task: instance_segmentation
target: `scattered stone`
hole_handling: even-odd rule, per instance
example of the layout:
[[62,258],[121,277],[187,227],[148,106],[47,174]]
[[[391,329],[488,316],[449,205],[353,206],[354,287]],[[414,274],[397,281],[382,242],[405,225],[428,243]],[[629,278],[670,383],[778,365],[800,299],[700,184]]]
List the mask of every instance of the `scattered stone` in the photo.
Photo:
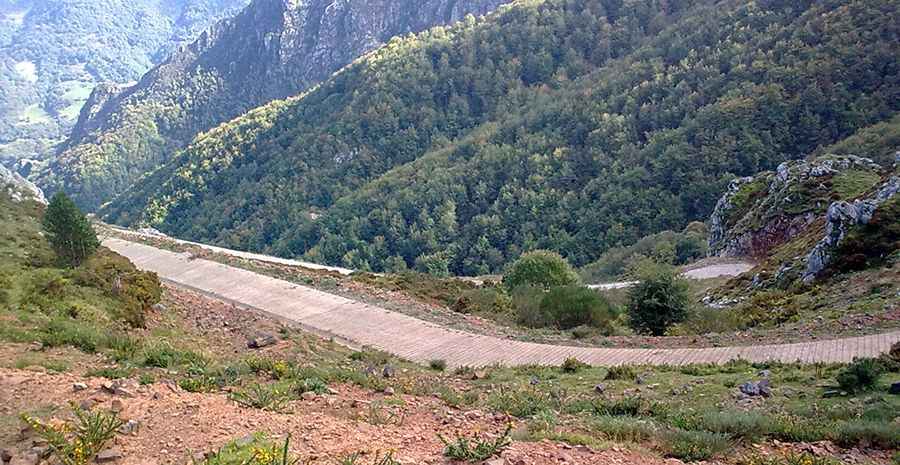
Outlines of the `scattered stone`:
[[848,392],[837,390],[828,390],[823,393],[823,398],[830,398],[842,396],[846,396]]
[[73,390],[77,392],[78,391],[82,391],[87,389],[88,388],[87,384],[79,382],[77,382],[73,384]]
[[40,457],[36,454],[32,452],[25,453],[19,454],[11,459],[10,465],[37,465],[40,461]]
[[44,349],[44,345],[39,341],[35,341],[30,344],[29,349],[33,351],[41,351]]
[[339,391],[336,390],[330,387],[327,388],[327,393],[330,395],[339,395]]
[[389,364],[384,366],[382,370],[382,376],[385,378],[392,378],[395,376],[396,372],[395,368],[391,365],[390,366]]
[[79,403],[79,408],[82,410],[87,411],[92,410],[94,406],[96,406],[97,402],[93,399],[85,399]]
[[892,383],[889,389],[889,393],[893,395],[900,395],[900,382],[894,382],[896,383]]
[[118,432],[122,434],[132,434],[136,433],[140,426],[140,422],[132,419],[133,420],[129,420],[118,429]]
[[740,392],[748,396],[754,397],[756,396],[769,397],[772,395],[769,379],[764,379],[759,381],[749,381],[739,386]]
[[250,435],[245,436],[235,441],[235,445],[239,447],[243,447],[247,446],[251,444],[255,441],[255,439],[254,435],[250,434]]
[[154,304],[152,307],[153,310],[159,312],[163,312],[167,311],[167,307],[164,304],[160,303],[156,303],[158,304]]
[[481,369],[476,369],[478,370],[473,370],[472,375],[472,379],[474,380],[478,380],[487,378],[488,374],[489,373],[485,370]]
[[464,413],[465,418],[471,421],[477,420],[485,416],[484,415],[480,410],[471,410],[473,411],[468,411]]
[[309,391],[308,391],[301,394],[301,398],[306,401],[310,401],[315,400],[317,396],[315,392]]
[[52,451],[49,446],[37,446],[31,448],[31,452],[37,455],[39,458],[44,459],[49,457]]
[[598,394],[604,394],[606,389],[606,386],[603,384],[601,383],[594,386],[594,391]]
[[110,409],[112,412],[119,413],[123,411],[124,409],[124,405],[122,401],[118,399],[113,399],[110,404]]
[[274,345],[278,342],[277,337],[271,334],[265,333],[260,333],[248,341],[247,346],[251,349],[258,349]]
[[8,462],[12,460],[12,454],[10,450],[8,449],[3,449],[1,450],[0,451],[0,461],[4,462]]
[[96,462],[101,463],[115,461],[123,457],[123,454],[120,448],[116,447],[111,447],[113,448],[106,449],[98,453],[96,457]]
[[395,389],[389,386],[383,390],[383,394],[391,396],[395,394]]
[[770,370],[765,369],[760,371],[759,370],[758,375],[759,377],[767,379],[771,377],[771,373]]
[[126,380],[115,380],[113,381],[104,382],[101,386],[102,390],[103,390],[110,394],[125,397],[134,397],[134,394],[131,389],[131,384],[134,384]]
[[495,459],[489,460],[484,464],[487,465],[507,465],[507,463],[506,459],[502,458],[499,458]]
[[529,381],[530,385],[535,386],[537,386],[539,383],[540,385],[540,380],[537,376],[533,375],[532,374]]

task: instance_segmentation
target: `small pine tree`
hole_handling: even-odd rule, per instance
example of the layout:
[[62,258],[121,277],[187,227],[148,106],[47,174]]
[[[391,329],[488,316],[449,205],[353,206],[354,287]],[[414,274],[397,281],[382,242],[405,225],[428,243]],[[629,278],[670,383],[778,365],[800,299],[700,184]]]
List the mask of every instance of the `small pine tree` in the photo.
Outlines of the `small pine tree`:
[[688,315],[690,300],[687,281],[677,274],[676,270],[670,266],[645,262],[640,265],[637,273],[639,281],[630,291],[628,308],[630,324],[636,331],[643,333],[649,333],[656,336],[663,335],[671,325],[684,321]]
[[100,244],[89,221],[73,202],[64,193],[60,192],[53,196],[45,211],[42,224],[48,241],[59,259],[65,266],[74,267],[78,266],[94,253]]

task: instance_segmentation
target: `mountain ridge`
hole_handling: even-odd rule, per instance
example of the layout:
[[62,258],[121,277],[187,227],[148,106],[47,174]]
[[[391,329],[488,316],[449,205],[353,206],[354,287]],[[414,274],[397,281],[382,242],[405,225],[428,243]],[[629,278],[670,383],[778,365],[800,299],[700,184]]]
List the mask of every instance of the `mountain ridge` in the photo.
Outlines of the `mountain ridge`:
[[34,0],[22,3],[5,0],[0,3],[0,94],[0,162],[30,177],[32,170],[37,171],[52,154],[54,145],[62,141],[76,122],[81,107],[95,86],[107,83],[123,84],[135,80],[148,69],[165,58],[178,44],[191,41],[211,23],[236,11],[250,0]]
[[384,270],[414,266],[468,275],[496,271],[525,250],[544,248],[560,251],[579,267],[607,250],[660,230],[681,230],[688,222],[707,218],[721,192],[733,177],[755,174],[887,122],[896,116],[900,78],[896,49],[898,8],[893,3],[807,2],[796,8],[776,2],[747,5],[734,2],[641,3],[628,11],[616,9],[617,1],[571,1],[516,4],[480,22],[396,41],[354,64],[301,97],[263,106],[200,137],[168,165],[144,179],[102,211],[111,220],[126,223],[146,222],[180,237],[361,269]]
[[457,20],[470,13],[485,14],[506,0],[429,0],[423,3],[404,0],[368,0],[364,2],[314,0],[308,3],[299,3],[288,0],[257,0],[238,15],[217,25],[164,63],[147,73],[137,85],[104,99],[100,107],[89,108],[47,172],[43,173],[40,182],[51,191],[63,188],[85,207],[95,208],[123,190],[142,174],[168,158],[169,154],[189,141],[193,136],[269,101],[294,95],[325,79],[344,65],[394,36]]

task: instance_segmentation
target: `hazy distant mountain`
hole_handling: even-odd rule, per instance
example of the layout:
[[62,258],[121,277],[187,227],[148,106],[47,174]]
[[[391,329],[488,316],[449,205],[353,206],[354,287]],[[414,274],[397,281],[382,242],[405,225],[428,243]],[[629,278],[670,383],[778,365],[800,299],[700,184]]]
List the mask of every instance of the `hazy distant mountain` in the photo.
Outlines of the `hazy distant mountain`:
[[0,0],[0,163],[12,166],[16,160],[42,158],[47,155],[51,146],[63,140],[76,121],[81,107],[98,82],[124,83],[135,80],[183,43],[193,40],[204,29],[217,20],[238,12],[249,0]]

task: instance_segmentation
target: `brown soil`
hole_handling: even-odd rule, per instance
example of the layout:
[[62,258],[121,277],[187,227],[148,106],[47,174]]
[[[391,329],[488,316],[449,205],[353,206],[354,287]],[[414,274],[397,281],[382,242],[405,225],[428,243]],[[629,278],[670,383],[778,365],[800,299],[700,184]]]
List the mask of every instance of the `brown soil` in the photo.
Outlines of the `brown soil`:
[[[393,451],[402,464],[449,464],[442,454],[443,446],[436,434],[451,438],[459,434],[498,434],[512,420],[506,416],[451,408],[437,398],[402,395],[389,396],[350,385],[333,386],[335,393],[292,402],[288,413],[275,413],[242,407],[228,399],[227,392],[204,394],[186,392],[165,379],[164,369],[155,384],[141,386],[131,379],[131,397],[110,394],[101,387],[106,379],[85,377],[87,371],[105,365],[102,357],[85,355],[71,349],[42,350],[30,344],[0,344],[0,356],[9,361],[30,355],[68,361],[70,369],[65,373],[54,374],[38,367],[26,369],[0,368],[0,448],[9,448],[14,455],[31,446],[31,435],[21,432],[20,412],[47,418],[68,417],[67,404],[92,399],[99,408],[111,408],[114,401],[122,403],[121,419],[138,421],[140,425],[135,434],[118,434],[113,443],[125,454],[115,465],[155,465],[188,463],[195,453],[215,450],[228,442],[260,431],[278,438],[290,433],[292,450],[312,463],[333,464],[337,458],[355,452],[364,453],[362,464],[371,462],[375,454]],[[247,352],[246,339],[259,331],[276,332],[282,324],[265,316],[236,309],[230,305],[167,286],[163,311],[157,310],[150,318],[148,331],[176,331],[199,340],[197,344],[226,357]],[[508,465],[616,464],[659,464],[680,462],[614,448],[604,451],[546,441],[513,443],[501,456]],[[270,356],[312,354],[328,350],[329,343],[310,337],[292,337],[262,351]],[[371,406],[374,401],[393,415],[386,423],[372,425]],[[89,388],[77,392],[72,384],[85,383]]]

